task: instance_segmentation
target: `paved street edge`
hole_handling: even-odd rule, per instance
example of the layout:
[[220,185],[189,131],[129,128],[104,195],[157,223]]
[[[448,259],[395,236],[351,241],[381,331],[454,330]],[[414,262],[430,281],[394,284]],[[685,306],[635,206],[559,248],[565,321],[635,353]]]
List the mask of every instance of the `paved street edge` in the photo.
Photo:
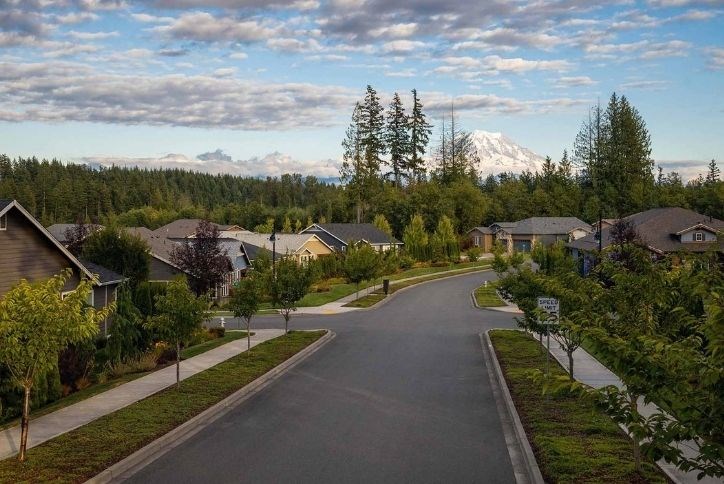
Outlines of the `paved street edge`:
[[511,460],[517,484],[542,484],[544,481],[526,434],[516,409],[490,339],[489,330],[479,335],[483,352],[488,368],[488,375],[491,382],[491,386],[502,425],[506,443]]
[[326,334],[316,341],[266,373],[224,399],[147,445],[87,481],[86,484],[97,484],[123,481],[190,438],[252,396],[265,388],[278,378],[318,350],[337,335],[328,329]]

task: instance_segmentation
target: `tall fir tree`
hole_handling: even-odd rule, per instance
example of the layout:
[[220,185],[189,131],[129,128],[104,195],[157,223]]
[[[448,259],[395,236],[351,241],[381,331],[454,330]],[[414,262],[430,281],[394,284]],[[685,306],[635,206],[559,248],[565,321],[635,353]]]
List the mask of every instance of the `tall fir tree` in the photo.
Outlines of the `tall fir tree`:
[[417,89],[412,89],[413,103],[412,112],[409,120],[410,136],[409,157],[407,162],[407,166],[409,171],[409,179],[412,181],[423,181],[426,177],[425,161],[422,157],[426,152],[432,130],[432,125],[427,123],[422,104],[418,96]]
[[365,188],[369,182],[370,174],[364,157],[362,141],[362,136],[361,115],[362,109],[360,103],[356,103],[352,117],[352,121],[347,129],[345,138],[342,144],[344,150],[343,157],[343,161],[340,171],[340,178],[345,185],[350,198],[355,202],[357,223],[361,222],[366,199],[365,192]]
[[367,85],[365,97],[360,110],[360,123],[361,145],[364,159],[370,175],[379,176],[380,166],[383,162],[383,157],[387,152],[387,148],[385,142],[385,131],[384,110],[380,102],[380,99],[376,91],[372,86]]
[[394,93],[393,99],[388,109],[386,127],[384,137],[390,156],[389,164],[391,170],[385,175],[392,178],[396,187],[402,187],[402,178],[407,176],[407,169],[408,155],[410,148],[409,120],[405,113],[403,105],[398,93]]

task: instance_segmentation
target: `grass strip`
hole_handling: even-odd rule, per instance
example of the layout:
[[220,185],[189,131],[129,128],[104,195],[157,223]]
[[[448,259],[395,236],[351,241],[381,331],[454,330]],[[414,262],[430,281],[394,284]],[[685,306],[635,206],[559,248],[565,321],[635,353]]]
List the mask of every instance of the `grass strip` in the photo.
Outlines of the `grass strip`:
[[[381,288],[369,294],[361,297],[344,305],[344,307],[352,307],[363,308],[370,307],[384,299],[385,296]],[[390,295],[401,289],[421,283],[443,278],[451,276],[447,272],[433,274],[429,276],[390,284],[389,293]],[[461,270],[457,270],[454,275],[459,275],[478,271],[489,266],[481,265]]]
[[501,307],[506,305],[505,302],[501,300],[497,293],[497,286],[496,282],[490,282],[486,285],[484,285],[477,288],[474,294],[476,302],[479,307]]
[[[541,354],[538,342],[530,336],[520,331],[496,330],[489,333],[517,410],[546,482],[592,482],[627,483],[667,482],[666,478],[653,462],[644,462],[644,475],[639,475],[634,468],[631,440],[614,422],[591,402],[570,395],[542,395],[542,386],[527,377],[528,370],[545,368],[545,356]],[[552,358],[551,375],[568,375]]]
[[228,396],[283,362],[323,336],[327,331],[295,332],[265,342],[252,349],[250,353],[243,353],[183,381],[179,391],[172,387],[33,448],[29,449],[27,462],[19,463],[13,457],[0,462],[0,482],[83,482],[92,477]]

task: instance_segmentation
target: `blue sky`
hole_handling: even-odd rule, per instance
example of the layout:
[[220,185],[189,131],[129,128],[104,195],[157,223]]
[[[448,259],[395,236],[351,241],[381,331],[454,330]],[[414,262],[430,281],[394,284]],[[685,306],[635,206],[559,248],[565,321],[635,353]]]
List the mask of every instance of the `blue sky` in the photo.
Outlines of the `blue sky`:
[[724,159],[724,0],[614,0],[602,8],[587,0],[540,0],[536,2],[445,0],[0,0],[0,150],[12,156],[34,155],[80,161],[179,167],[244,174],[279,174],[290,170],[333,177],[341,152],[340,143],[354,103],[362,95],[366,84],[373,84],[386,104],[395,90],[406,96],[416,87],[434,124],[453,99],[464,128],[500,131],[539,154],[559,158],[563,149],[570,147],[589,106],[599,99],[604,104],[613,90],[625,94],[644,116],[651,134],[654,160],[689,177],[703,171],[709,159]]

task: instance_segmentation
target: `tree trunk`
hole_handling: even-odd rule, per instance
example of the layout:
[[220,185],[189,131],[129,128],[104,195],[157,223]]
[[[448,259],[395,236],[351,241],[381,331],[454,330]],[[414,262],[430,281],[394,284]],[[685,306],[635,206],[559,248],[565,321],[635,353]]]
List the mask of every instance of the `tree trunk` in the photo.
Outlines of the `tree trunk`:
[[574,363],[573,354],[574,350],[567,350],[568,357],[569,363],[570,381],[574,381]]
[[[631,436],[633,445],[633,450],[635,466],[635,470],[640,474],[643,475],[643,472],[641,458],[640,442],[636,436],[632,434]],[[630,395],[631,401],[632,411],[638,415],[638,395]]]
[[176,361],[176,371],[177,389],[180,389],[180,340],[177,340],[176,347],[177,356]]
[[31,386],[24,386],[23,411],[21,421],[21,438],[20,447],[18,455],[18,460],[21,462],[25,461],[29,428],[30,399],[30,394]]
[[285,335],[289,334],[288,333],[288,328],[289,314],[287,313],[284,314],[285,324]]
[[541,332],[539,333],[539,337],[540,349],[541,353],[544,353],[543,341],[542,340],[543,333]]
[[250,324],[251,318],[247,319],[247,326],[246,324],[247,332],[247,354],[249,353],[250,349]]

